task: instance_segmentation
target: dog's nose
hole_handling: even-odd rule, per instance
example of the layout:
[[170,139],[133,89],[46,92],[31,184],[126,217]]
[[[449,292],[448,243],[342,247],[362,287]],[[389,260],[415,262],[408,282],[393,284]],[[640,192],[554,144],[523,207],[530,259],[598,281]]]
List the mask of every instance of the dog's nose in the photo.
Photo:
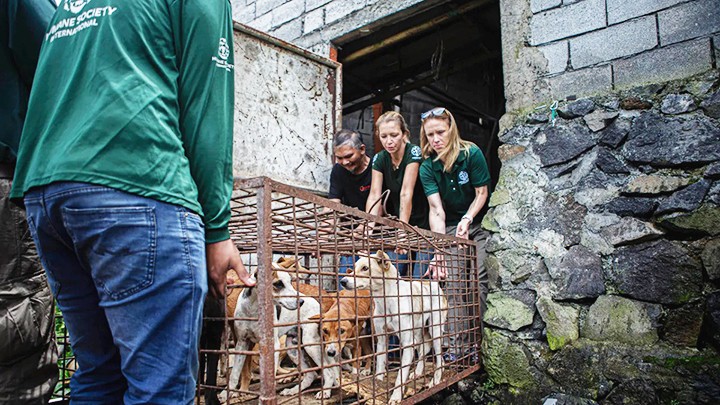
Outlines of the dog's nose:
[[347,282],[348,282],[346,278],[342,278],[340,281],[341,286],[345,287],[346,289],[347,287]]
[[302,306],[304,303],[304,299],[299,299],[298,304],[298,306]]
[[330,357],[334,357],[336,356],[336,352],[335,349],[328,349],[327,351],[327,355]]

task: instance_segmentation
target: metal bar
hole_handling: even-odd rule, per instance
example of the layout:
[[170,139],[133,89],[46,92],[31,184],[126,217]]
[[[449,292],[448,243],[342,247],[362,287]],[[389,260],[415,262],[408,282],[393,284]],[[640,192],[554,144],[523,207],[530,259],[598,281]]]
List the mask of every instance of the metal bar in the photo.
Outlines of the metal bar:
[[434,18],[422,24],[414,26],[406,30],[393,35],[383,40],[354,52],[342,59],[343,63],[348,64],[356,60],[398,43],[431,29],[436,26],[446,22],[462,14],[489,3],[489,0],[483,0],[475,2],[469,3],[462,6],[447,13]]
[[260,404],[273,405],[277,404],[276,391],[274,355],[274,309],[272,292],[273,275],[272,264],[272,223],[271,219],[272,211],[272,192],[269,182],[264,182],[263,186],[257,189],[257,205],[258,243],[257,249],[258,265],[257,286],[259,311],[259,327],[262,332],[259,341],[261,386],[260,391]]

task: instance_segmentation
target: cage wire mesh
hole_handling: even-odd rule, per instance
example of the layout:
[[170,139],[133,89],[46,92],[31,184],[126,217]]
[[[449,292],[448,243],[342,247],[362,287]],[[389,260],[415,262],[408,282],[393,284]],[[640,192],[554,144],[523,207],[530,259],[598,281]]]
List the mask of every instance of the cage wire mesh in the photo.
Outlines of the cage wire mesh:
[[[232,271],[224,300],[206,299],[200,355],[200,370],[195,403],[360,404],[416,403],[478,370],[485,274],[479,266],[477,243],[437,234],[386,218],[376,217],[264,177],[236,181],[231,202],[230,232],[248,270],[258,281],[252,289],[240,285]],[[56,313],[56,332],[60,349],[60,380],[53,396],[55,402],[67,401],[71,396],[68,381],[77,368],[69,344],[71,337],[65,332],[61,314]],[[433,263],[447,272],[446,279],[437,283],[424,274]]]
[[[417,402],[479,369],[479,345],[481,334],[481,282],[485,279],[478,265],[478,251],[476,242],[431,233],[391,219],[376,217],[266,178],[236,181],[232,202],[231,236],[241,251],[249,272],[256,275],[257,285],[249,290],[232,284],[228,288],[225,317],[215,318],[223,323],[223,338],[219,349],[202,348],[202,354],[219,354],[220,372],[215,384],[200,383],[199,391],[220,393],[220,402],[235,403],[275,402],[279,404],[368,403]],[[431,264],[441,265],[448,275],[443,282],[432,282],[425,274]],[[290,297],[296,304],[294,309],[284,307],[281,301]],[[242,357],[243,370],[235,371],[238,356]],[[199,394],[198,403],[215,402]],[[283,279],[290,280],[291,290],[282,285]],[[251,309],[236,309],[244,305]]]

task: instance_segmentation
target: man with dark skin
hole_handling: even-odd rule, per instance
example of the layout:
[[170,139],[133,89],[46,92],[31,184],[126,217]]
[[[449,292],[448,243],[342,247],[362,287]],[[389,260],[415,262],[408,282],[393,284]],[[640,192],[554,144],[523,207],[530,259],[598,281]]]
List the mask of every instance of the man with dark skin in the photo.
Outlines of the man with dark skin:
[[51,0],[0,0],[0,86],[2,93],[0,100],[0,191],[0,404],[42,404],[48,402],[58,379],[57,350],[53,337],[53,298],[29,231],[24,209],[8,201],[16,162],[17,150],[27,111],[27,104],[34,77],[43,38],[56,6]]

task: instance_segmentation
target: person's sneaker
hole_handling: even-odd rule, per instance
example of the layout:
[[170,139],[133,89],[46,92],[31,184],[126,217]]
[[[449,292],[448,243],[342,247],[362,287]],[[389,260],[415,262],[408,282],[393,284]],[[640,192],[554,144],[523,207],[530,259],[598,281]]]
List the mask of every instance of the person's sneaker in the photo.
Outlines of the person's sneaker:
[[444,353],[443,354],[443,359],[445,363],[453,363],[457,361],[458,357],[456,354],[450,352],[446,352]]

